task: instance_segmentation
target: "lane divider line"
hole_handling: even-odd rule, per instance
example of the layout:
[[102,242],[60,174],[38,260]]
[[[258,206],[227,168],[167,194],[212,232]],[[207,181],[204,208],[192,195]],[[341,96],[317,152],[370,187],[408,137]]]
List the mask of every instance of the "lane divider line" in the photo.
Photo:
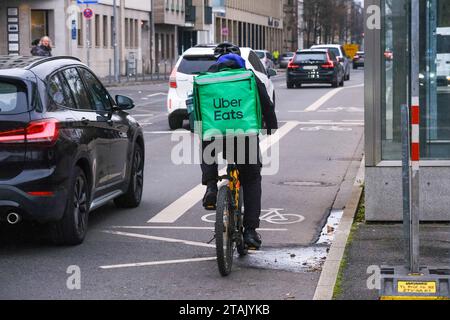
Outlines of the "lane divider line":
[[213,261],[217,259],[216,257],[208,257],[206,258],[198,258],[188,259],[172,260],[160,261],[148,262],[136,263],[124,264],[114,265],[100,266],[99,268],[106,270],[109,269],[128,268],[133,267],[154,266],[161,265],[176,264],[187,263],[196,262]]
[[188,245],[202,247],[215,248],[215,245],[200,242],[184,240],[171,238],[152,236],[133,233],[114,231],[104,230],[106,231],[102,231],[102,232],[110,234],[118,235],[143,239],[150,240],[160,241],[174,243],[180,243]]

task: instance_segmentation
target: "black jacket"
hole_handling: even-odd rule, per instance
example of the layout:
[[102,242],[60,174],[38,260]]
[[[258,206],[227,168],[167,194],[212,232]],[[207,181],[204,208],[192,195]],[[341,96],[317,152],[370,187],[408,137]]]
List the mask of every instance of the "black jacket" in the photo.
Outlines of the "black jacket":
[[34,56],[39,56],[50,57],[52,56],[51,51],[52,50],[50,47],[42,46],[44,45],[39,45],[32,48],[31,53]]
[[[264,129],[267,129],[268,134],[271,134],[273,129],[274,130],[278,129],[278,122],[277,117],[275,111],[275,106],[268,94],[265,86],[263,82],[255,75],[255,77],[257,84],[260,101],[261,105],[263,120],[263,125]],[[225,69],[239,69],[240,67],[233,60],[229,60],[224,63],[214,64],[209,68],[208,72],[219,72]]]

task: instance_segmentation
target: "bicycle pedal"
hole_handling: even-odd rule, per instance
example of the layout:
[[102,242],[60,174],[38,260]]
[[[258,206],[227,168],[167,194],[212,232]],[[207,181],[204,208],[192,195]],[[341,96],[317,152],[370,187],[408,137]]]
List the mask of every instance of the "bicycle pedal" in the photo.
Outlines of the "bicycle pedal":
[[216,210],[216,206],[212,205],[210,206],[205,206],[205,209],[209,211],[215,211]]

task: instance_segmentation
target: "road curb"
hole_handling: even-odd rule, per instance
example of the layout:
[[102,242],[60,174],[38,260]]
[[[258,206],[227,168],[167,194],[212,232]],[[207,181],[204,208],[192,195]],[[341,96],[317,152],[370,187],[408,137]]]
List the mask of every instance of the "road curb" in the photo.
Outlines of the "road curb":
[[346,246],[351,230],[356,212],[357,212],[363,189],[364,180],[365,158],[363,158],[352,189],[352,193],[349,201],[348,201],[338,228],[336,232],[334,240],[331,246],[321,273],[316,289],[313,300],[332,300],[335,286],[337,279],[341,263],[344,256]]

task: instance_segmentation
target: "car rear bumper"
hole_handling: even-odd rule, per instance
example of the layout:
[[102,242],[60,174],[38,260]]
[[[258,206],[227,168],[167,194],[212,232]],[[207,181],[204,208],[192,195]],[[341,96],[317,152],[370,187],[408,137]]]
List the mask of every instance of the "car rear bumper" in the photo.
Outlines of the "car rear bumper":
[[288,72],[287,75],[287,81],[293,83],[330,83],[334,81],[336,77],[335,73],[336,72],[332,71],[330,72],[322,73],[322,72],[316,77],[311,77],[308,73],[304,73]]
[[61,189],[54,192],[52,196],[33,196],[23,191],[16,187],[7,185],[0,185],[0,221],[6,221],[6,215],[11,212],[16,212],[25,220],[40,222],[58,221],[62,218],[65,209],[67,196],[65,190]]
[[186,98],[181,98],[175,93],[177,92],[169,92],[167,100],[167,109],[169,113],[170,114],[178,110],[186,110],[186,114],[187,112]]

